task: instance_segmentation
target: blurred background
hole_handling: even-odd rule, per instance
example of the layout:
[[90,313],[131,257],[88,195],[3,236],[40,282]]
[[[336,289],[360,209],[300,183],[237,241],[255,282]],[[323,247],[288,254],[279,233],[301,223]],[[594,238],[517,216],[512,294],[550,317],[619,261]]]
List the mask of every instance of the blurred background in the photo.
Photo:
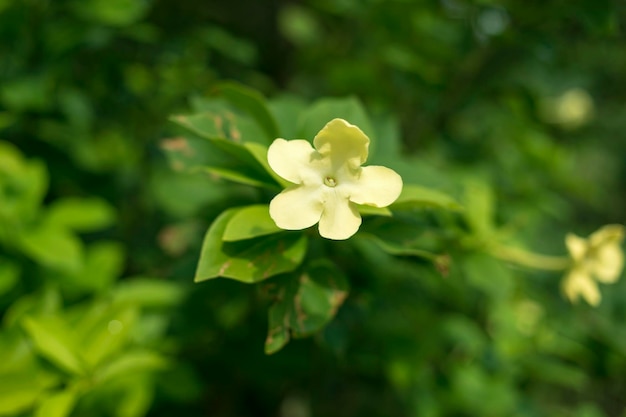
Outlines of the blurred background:
[[221,210],[238,202],[222,199],[208,188],[205,178],[172,172],[158,144],[177,133],[167,116],[189,110],[191,99],[210,96],[217,81],[234,80],[263,92],[273,102],[309,102],[324,96],[355,96],[363,102],[381,132],[401,137],[404,153],[415,156],[403,170],[414,172],[421,184],[453,191],[469,177],[488,185],[495,198],[497,222],[513,227],[521,240],[540,253],[564,255],[563,236],[571,231],[584,237],[605,223],[623,223],[626,209],[626,5],[623,1],[375,0],[230,1],[116,0],[0,0],[0,353],[0,415],[15,416],[330,416],[534,416],[601,417],[626,416],[626,313],[624,281],[603,289],[602,306],[569,305],[559,293],[559,275],[504,268],[478,256],[466,260],[445,279],[424,265],[367,254],[373,266],[351,265],[352,293],[333,323],[316,337],[294,342],[272,357],[263,355],[267,305],[257,287],[224,280],[191,283],[204,230]]

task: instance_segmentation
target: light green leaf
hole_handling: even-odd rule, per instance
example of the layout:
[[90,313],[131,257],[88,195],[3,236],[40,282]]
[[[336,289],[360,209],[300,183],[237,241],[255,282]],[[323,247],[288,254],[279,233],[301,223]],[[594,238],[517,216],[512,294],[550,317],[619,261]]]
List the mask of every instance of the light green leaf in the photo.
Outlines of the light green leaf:
[[388,207],[376,207],[365,205],[358,205],[358,210],[361,215],[370,216],[368,215],[384,216],[388,217],[392,216],[392,212],[390,211]]
[[32,375],[12,374],[2,374],[0,377],[0,416],[11,415],[15,415],[32,408],[40,396],[43,390],[33,379]]
[[312,140],[317,134],[327,123],[336,118],[341,118],[357,126],[369,137],[372,142],[376,141],[375,133],[370,120],[364,108],[359,100],[354,97],[347,97],[345,98],[326,98],[318,100],[307,109],[302,115],[299,121],[299,126],[298,130],[300,138]]
[[126,279],[118,284],[115,288],[113,295],[113,299],[116,304],[122,304],[126,303],[151,308],[168,308],[178,306],[185,296],[185,289],[179,284],[175,282],[152,278],[138,277]]
[[244,282],[251,283],[261,281],[275,275],[294,270],[302,261],[306,252],[307,240],[305,236],[299,233],[283,233],[235,242],[224,242],[222,238],[228,224],[240,209],[231,209],[222,213],[213,223],[207,232],[203,243],[200,258],[195,277],[196,282],[219,277],[230,278]]
[[25,232],[21,237],[19,244],[22,250],[37,262],[45,266],[62,270],[71,273],[79,271],[83,263],[83,246],[81,241],[73,234],[65,229],[50,226],[45,223],[40,226]]
[[269,309],[269,325],[268,334],[265,345],[265,353],[272,354],[279,350],[289,341],[290,335],[296,338],[306,337],[322,329],[331,321],[344,301],[348,294],[348,283],[343,273],[332,264],[325,262],[320,262],[311,266],[304,272],[297,276],[293,275],[288,277],[289,281],[278,291],[276,301]]
[[268,149],[266,146],[256,143],[248,142],[250,143],[244,143],[245,148],[249,151],[252,156],[262,165],[265,170],[282,188],[286,188],[292,184],[281,177],[275,173],[269,165],[267,155]]
[[266,99],[257,91],[234,82],[225,82],[218,85],[216,91],[225,98],[238,109],[245,111],[253,117],[256,121],[265,131],[269,138],[277,138],[279,134],[277,123],[267,106]]
[[160,355],[154,352],[145,350],[125,351],[124,354],[115,358],[109,362],[101,366],[97,372],[95,377],[101,384],[115,378],[133,375],[137,373],[164,369],[168,364],[167,359]]
[[123,270],[125,257],[122,245],[116,242],[102,240],[94,243],[87,247],[84,268],[79,279],[85,287],[98,291],[106,290],[119,277]]
[[66,390],[54,393],[47,396],[40,402],[35,413],[35,417],[67,417],[71,412],[77,399],[77,395],[75,391],[71,389],[66,389]]
[[105,311],[103,315],[101,306],[94,306],[76,326],[77,331],[80,331],[81,340],[80,351],[85,362],[91,369],[95,368],[104,360],[110,356],[115,354],[123,348],[131,336],[135,334],[136,330],[135,326],[139,315],[136,305],[132,305]]
[[487,236],[491,234],[495,231],[495,217],[494,212],[495,200],[492,189],[485,183],[477,181],[468,181],[465,185],[464,204],[466,208],[465,217],[471,228],[478,236]]
[[239,209],[226,225],[223,237],[223,241],[234,241],[248,239],[260,236],[281,232],[283,230],[278,228],[275,223],[271,218],[269,214],[269,207],[266,205],[253,205]]
[[75,198],[65,198],[51,203],[46,216],[46,222],[54,227],[62,228],[66,228],[80,232],[89,232],[101,229],[110,226],[115,220],[116,215],[114,209],[106,201],[96,198],[83,199]]
[[404,208],[433,208],[449,210],[461,210],[462,206],[451,197],[448,195],[440,191],[416,185],[405,184],[399,197],[390,207],[392,210]]
[[85,370],[78,353],[75,342],[71,336],[71,332],[61,320],[52,316],[46,317],[25,317],[22,321],[22,326],[33,340],[36,348],[40,354],[65,371],[78,375],[83,375]]

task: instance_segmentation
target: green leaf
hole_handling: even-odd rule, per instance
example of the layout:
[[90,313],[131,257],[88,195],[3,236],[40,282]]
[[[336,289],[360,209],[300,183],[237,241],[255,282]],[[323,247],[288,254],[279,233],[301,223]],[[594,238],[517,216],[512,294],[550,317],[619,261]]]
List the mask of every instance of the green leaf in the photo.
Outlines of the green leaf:
[[277,352],[289,341],[290,337],[299,338],[306,337],[324,328],[334,317],[348,295],[348,283],[342,272],[333,264],[325,262],[320,262],[310,266],[305,272],[297,276],[293,275],[288,277],[289,281],[278,291],[276,301],[269,309],[269,326],[267,338],[265,344],[265,353],[270,354]]
[[35,417],[66,417],[71,413],[77,398],[76,392],[71,389],[66,389],[66,390],[47,395],[39,404],[35,413]]
[[272,98],[269,103],[269,107],[279,127],[280,132],[278,136],[289,140],[298,138],[298,121],[300,114],[304,112],[307,107],[307,103],[303,99],[298,96],[292,95],[283,95],[281,96]]
[[370,216],[368,215],[384,216],[388,217],[392,216],[392,212],[390,211],[388,207],[376,207],[365,205],[358,205],[358,210],[361,215]]
[[275,275],[294,270],[303,260],[307,247],[307,238],[301,233],[282,233],[234,242],[224,242],[223,238],[227,225],[241,208],[226,210],[216,219],[206,233],[202,247],[200,258],[195,276],[195,282],[199,282],[209,279],[220,277],[230,278],[247,283],[252,283],[261,281]]
[[62,321],[55,317],[49,316],[47,317],[25,317],[22,321],[22,325],[28,335],[32,338],[36,348],[40,354],[62,369],[70,373],[78,375],[83,375],[85,370],[82,362],[77,352],[78,352],[70,331]]
[[461,210],[462,206],[458,202],[448,195],[442,192],[425,187],[414,185],[407,185],[405,184],[399,197],[390,207],[392,210],[406,208],[432,208],[450,210]]
[[16,415],[32,407],[40,397],[43,390],[34,380],[32,375],[14,374],[2,374],[0,377],[0,415]]
[[238,144],[245,142],[256,142],[262,144],[267,144],[274,138],[267,135],[265,131],[253,121],[243,115],[237,115],[227,110],[217,112],[212,111],[189,115],[175,115],[170,117],[171,121],[201,137],[209,140],[220,139],[231,143]]
[[148,371],[152,371],[164,369],[168,365],[168,361],[162,356],[154,352],[144,350],[126,351],[126,352],[100,367],[95,377],[99,383],[103,383],[115,378],[122,377]]
[[469,181],[465,184],[464,203],[466,208],[465,213],[465,217],[471,228],[478,236],[487,236],[491,234],[495,231],[495,217],[494,212],[495,200],[492,189],[485,183],[477,181]]
[[62,270],[71,273],[79,271],[83,263],[83,246],[81,241],[72,233],[64,229],[45,224],[28,231],[22,235],[19,243],[22,250],[37,262],[45,266]]
[[252,156],[262,165],[265,170],[282,188],[286,188],[293,184],[278,175],[274,171],[269,165],[267,157],[268,148],[263,145],[255,143],[244,143],[245,148],[249,151]]
[[269,138],[278,138],[279,132],[277,123],[267,106],[266,99],[257,91],[234,82],[225,82],[218,85],[216,89],[219,94],[225,98],[238,109],[244,110],[253,117],[256,121],[264,130]]
[[486,254],[478,252],[470,254],[463,258],[462,265],[462,270],[471,286],[486,293],[495,298],[505,298],[510,294],[513,288],[514,278],[510,269],[504,266],[502,262]]
[[0,296],[11,290],[17,282],[20,274],[20,267],[16,264],[4,258],[0,258]]
[[54,202],[50,206],[46,216],[46,222],[54,227],[63,227],[80,232],[89,232],[98,230],[112,225],[116,217],[114,209],[104,200],[96,198],[83,199],[75,198],[65,198]]
[[438,255],[429,251],[409,246],[405,246],[394,242],[384,240],[375,235],[366,233],[359,234],[359,238],[373,241],[378,247],[388,254],[396,256],[406,256],[423,258],[428,260],[435,261],[438,257]]
[[303,113],[299,122],[299,126],[298,131],[301,138],[312,140],[317,134],[327,123],[336,118],[341,118],[357,126],[369,137],[372,142],[376,141],[375,133],[370,120],[360,101],[354,97],[349,97],[345,98],[325,98],[317,101],[313,104]]
[[248,239],[260,236],[281,232],[283,230],[278,228],[272,219],[269,214],[269,207],[266,205],[253,205],[239,209],[227,224],[222,238],[225,241],[234,241]]
[[102,305],[95,305],[90,309],[85,311],[84,315],[75,327],[76,332],[80,333],[81,339],[80,351],[85,362],[91,369],[97,368],[102,361],[123,349],[128,342],[130,338],[136,335],[136,324],[138,320],[138,310],[136,305],[116,306],[103,311]]
[[167,281],[151,278],[136,277],[127,279],[117,285],[114,290],[113,295],[113,299],[116,304],[128,303],[128,304],[151,308],[168,308],[178,306],[185,296],[185,289],[178,283],[171,281]]
[[[102,240],[94,243],[87,247],[85,259],[85,264],[82,272],[83,276],[78,277],[84,287],[98,291],[101,291],[110,288],[111,284],[120,276],[123,270],[125,257],[123,248],[119,243]],[[85,277],[89,277],[88,281]]]
[[204,170],[208,173],[217,177],[234,182],[241,184],[257,187],[272,188],[274,189],[278,187],[271,182],[266,182],[256,179],[254,175],[244,173],[240,170],[236,170],[216,167],[205,167]]

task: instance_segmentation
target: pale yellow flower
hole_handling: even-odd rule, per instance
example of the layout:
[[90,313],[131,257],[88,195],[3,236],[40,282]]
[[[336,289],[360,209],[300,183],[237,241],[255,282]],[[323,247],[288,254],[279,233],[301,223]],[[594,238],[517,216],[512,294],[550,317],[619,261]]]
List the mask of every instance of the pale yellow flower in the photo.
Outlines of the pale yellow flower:
[[566,237],[565,241],[573,263],[562,284],[563,292],[574,303],[581,295],[590,305],[597,306],[602,298],[596,282],[609,284],[617,281],[621,274],[624,264],[624,255],[620,246],[624,238],[624,227],[620,225],[607,225],[598,230],[585,239],[570,233]]
[[276,139],[268,148],[268,164],[281,177],[294,184],[284,190],[271,201],[269,209],[270,215],[278,227],[288,230],[301,230],[319,223],[319,232],[322,237],[338,240],[347,239],[357,232],[362,220],[357,205],[361,204],[377,207],[385,207],[393,203],[398,197],[402,189],[402,179],[394,170],[380,166],[361,167],[368,157],[369,138],[357,127],[342,119],[333,119],[313,139],[314,148],[305,140],[292,140]]

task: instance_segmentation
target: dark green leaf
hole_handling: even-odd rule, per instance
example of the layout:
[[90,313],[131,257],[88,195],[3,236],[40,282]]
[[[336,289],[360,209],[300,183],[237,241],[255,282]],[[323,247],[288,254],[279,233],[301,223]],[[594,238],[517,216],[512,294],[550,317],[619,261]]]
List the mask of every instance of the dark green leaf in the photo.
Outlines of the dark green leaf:
[[269,325],[268,334],[265,345],[265,353],[272,354],[279,350],[289,341],[290,335],[295,338],[302,338],[317,332],[326,326],[336,314],[348,294],[348,283],[342,272],[331,263],[320,262],[309,267],[301,274],[288,277],[289,281],[284,284],[277,294],[277,300],[269,309]]
[[306,110],[299,121],[299,126],[298,130],[300,138],[312,140],[317,134],[327,123],[336,118],[341,118],[354,125],[358,126],[373,142],[376,140],[375,133],[370,120],[359,100],[354,97],[348,97],[346,98],[328,98],[317,101]]
[[217,85],[217,92],[225,98],[238,109],[245,111],[253,117],[256,121],[265,131],[269,138],[276,139],[279,135],[277,123],[267,106],[266,99],[257,91],[234,82],[225,82]]

